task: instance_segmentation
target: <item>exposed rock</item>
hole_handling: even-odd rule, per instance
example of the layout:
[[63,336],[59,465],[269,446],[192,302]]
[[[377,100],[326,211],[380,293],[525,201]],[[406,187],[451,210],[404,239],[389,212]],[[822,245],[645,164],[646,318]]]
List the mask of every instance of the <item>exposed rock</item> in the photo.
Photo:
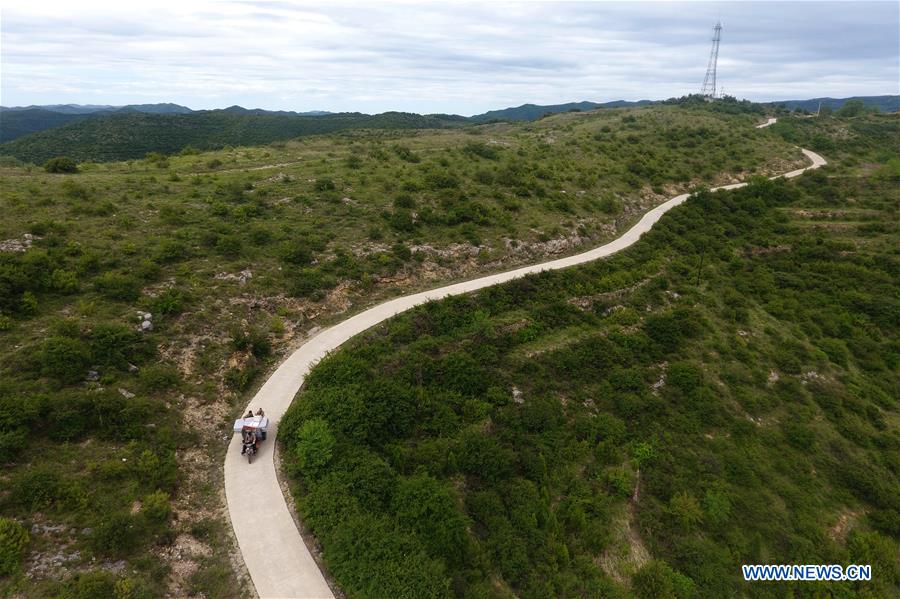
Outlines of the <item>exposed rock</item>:
[[21,239],[9,239],[0,241],[0,251],[13,252],[25,252],[31,247],[34,240],[41,238],[25,232]]
[[658,393],[658,390],[662,388],[666,382],[667,370],[668,362],[662,362],[661,367],[660,378],[655,382],[651,384],[651,389],[654,394]]
[[121,574],[126,569],[126,563],[123,559],[115,562],[109,562],[101,564],[100,568],[115,574]]
[[60,533],[66,531],[68,527],[64,524],[54,525],[36,523],[32,525],[31,532],[32,535],[43,534],[51,534]]
[[125,389],[121,388],[117,389],[121,395],[127,399],[131,399],[135,397],[135,394]]
[[214,278],[217,280],[235,281],[242,285],[252,278],[252,271],[248,269],[245,269],[236,274],[223,272],[216,274]]
[[514,403],[519,404],[524,404],[524,400],[522,391],[515,386],[513,386],[511,390],[512,392],[512,396]]
[[89,370],[86,376],[86,380],[90,382],[94,382],[99,381],[100,376],[98,371],[94,370]]

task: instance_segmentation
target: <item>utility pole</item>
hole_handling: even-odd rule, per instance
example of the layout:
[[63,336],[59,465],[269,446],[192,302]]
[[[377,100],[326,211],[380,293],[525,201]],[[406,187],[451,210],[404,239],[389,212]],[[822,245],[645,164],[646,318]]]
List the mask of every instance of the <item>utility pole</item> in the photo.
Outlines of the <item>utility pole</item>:
[[714,35],[712,39],[712,45],[706,75],[701,90],[700,94],[710,100],[716,98],[716,77],[717,61],[721,36],[721,31],[722,27],[721,22],[717,22],[714,28]]

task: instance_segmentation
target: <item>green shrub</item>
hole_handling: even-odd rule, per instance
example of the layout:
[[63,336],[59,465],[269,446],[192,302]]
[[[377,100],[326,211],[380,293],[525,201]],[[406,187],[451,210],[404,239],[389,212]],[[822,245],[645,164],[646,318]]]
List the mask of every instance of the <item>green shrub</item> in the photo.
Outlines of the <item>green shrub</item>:
[[163,524],[168,521],[171,514],[170,498],[168,494],[162,491],[156,491],[143,497],[141,512],[151,523],[158,524]]
[[224,379],[226,386],[237,391],[243,391],[247,389],[259,373],[259,368],[254,364],[247,364],[244,368],[234,367],[230,368],[225,372]]
[[683,491],[674,495],[669,502],[669,511],[674,518],[682,528],[684,530],[690,530],[697,526],[703,519],[703,512],[697,499],[689,491]]
[[[60,186],[61,191],[63,192],[65,196],[73,200],[84,202],[89,199],[91,195],[88,188],[72,180],[64,180]],[[81,211],[86,211],[90,212],[91,207],[83,206],[83,205],[79,207]]]
[[216,240],[215,247],[216,251],[221,255],[228,258],[235,258],[241,255],[243,244],[241,239],[236,235],[219,235]]
[[606,195],[600,199],[598,203],[598,208],[604,213],[613,215],[618,214],[621,210],[621,203],[614,197],[610,195]]
[[15,521],[0,517],[0,576],[10,576],[17,573],[20,569],[22,561],[27,551],[30,539],[27,530]]
[[126,274],[115,272],[107,272],[97,278],[94,283],[96,290],[107,298],[114,300],[131,302],[136,300],[140,297],[141,289],[141,282],[133,276]]
[[82,341],[66,337],[50,337],[42,343],[39,353],[39,358],[42,375],[55,378],[61,382],[70,384],[82,380],[86,375],[91,362],[91,354],[87,345]]
[[392,246],[392,253],[400,260],[404,262],[408,261],[412,256],[412,252],[409,247],[408,247],[402,243],[397,243]]
[[442,557],[458,564],[464,563],[468,553],[468,539],[465,519],[460,512],[452,495],[442,484],[428,475],[401,479],[393,502],[394,512],[400,524],[418,533],[421,541],[431,555]]
[[175,388],[179,385],[181,378],[178,369],[170,365],[164,364],[154,364],[142,368],[139,373],[139,378],[142,388],[149,393],[158,393],[170,389]]
[[102,323],[94,326],[88,336],[92,363],[101,366],[117,368],[123,370],[127,369],[129,362],[141,363],[149,354],[142,335],[134,329],[118,323]]
[[54,595],[59,599],[96,599],[100,597],[120,599],[116,594],[116,577],[111,573],[104,571],[77,572],[61,584],[59,591]]
[[313,252],[309,242],[301,238],[295,238],[290,240],[286,241],[281,244],[280,255],[281,259],[285,262],[296,265],[307,265],[311,263],[313,259]]
[[4,463],[13,460],[20,451],[27,446],[29,439],[29,430],[22,426],[6,430],[0,430],[0,463]]
[[179,472],[173,451],[161,451],[155,452],[145,448],[139,455],[135,466],[135,470],[142,484],[147,488],[161,490],[171,490],[177,482]]
[[335,286],[337,282],[336,278],[317,269],[302,269],[290,275],[289,284],[289,290],[291,295],[295,297],[313,297],[313,299],[321,299],[314,296],[318,293]]
[[47,467],[35,467],[21,473],[16,479],[14,501],[31,511],[37,511],[50,508],[65,499],[66,493],[61,476],[54,470]]
[[691,579],[674,570],[667,563],[657,560],[652,560],[643,566],[633,577],[633,585],[636,595],[642,599],[660,599],[667,598],[687,599],[695,596],[696,588]]
[[184,311],[191,299],[188,293],[182,290],[174,288],[170,288],[159,292],[156,296],[149,299],[147,303],[148,309],[152,314],[166,316],[178,314]]
[[322,419],[312,419],[305,421],[297,432],[295,453],[301,472],[309,476],[316,476],[331,459],[336,442],[331,432],[328,422]]
[[406,209],[398,209],[388,216],[388,223],[390,227],[399,232],[405,233],[409,233],[415,230],[416,224],[413,218],[411,211]]
[[172,239],[165,239],[155,251],[156,260],[166,263],[172,263],[184,261],[190,257],[190,252],[186,244],[180,240]]
[[45,171],[49,173],[74,173],[78,172],[77,163],[70,158],[64,156],[52,158],[45,163],[44,166]]
[[464,152],[471,155],[491,160],[497,160],[499,157],[497,150],[493,147],[481,142],[468,142],[463,148]]
[[414,163],[419,163],[422,159],[416,154],[408,147],[397,144],[392,147],[392,149],[399,158],[407,162]]
[[329,178],[321,178],[317,179],[314,185],[314,189],[319,192],[332,191],[336,190],[336,185],[334,181]]
[[68,294],[76,293],[79,289],[79,285],[77,275],[70,271],[57,269],[52,272],[50,283],[50,287],[55,291],[59,293]]

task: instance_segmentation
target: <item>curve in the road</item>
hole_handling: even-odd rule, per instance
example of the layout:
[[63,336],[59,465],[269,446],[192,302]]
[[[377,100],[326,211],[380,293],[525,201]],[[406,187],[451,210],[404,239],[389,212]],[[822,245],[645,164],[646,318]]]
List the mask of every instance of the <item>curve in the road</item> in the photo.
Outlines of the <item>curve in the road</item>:
[[[307,373],[315,363],[355,335],[393,316],[425,302],[472,291],[535,273],[574,266],[608,256],[632,245],[668,211],[686,201],[690,194],[681,194],[647,212],[638,222],[620,237],[606,244],[583,253],[390,300],[360,313],[315,335],[289,356],[259,389],[247,409],[263,407],[270,422],[268,437],[252,465],[240,456],[240,438],[236,434],[228,447],[224,467],[225,489],[230,518],[243,558],[259,596],[265,598],[332,598],[333,594],[293,521],[277,478],[273,452],[278,424],[299,390]],[[803,153],[811,162],[810,166],[784,174],[785,179],[795,177],[806,171],[825,165],[826,161],[819,155],[804,149]],[[742,187],[747,183],[738,183],[714,189],[732,189]]]

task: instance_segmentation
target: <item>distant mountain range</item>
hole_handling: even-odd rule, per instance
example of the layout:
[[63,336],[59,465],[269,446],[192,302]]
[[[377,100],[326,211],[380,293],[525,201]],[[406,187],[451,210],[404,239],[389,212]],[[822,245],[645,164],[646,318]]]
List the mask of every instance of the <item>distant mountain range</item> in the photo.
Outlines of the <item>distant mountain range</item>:
[[[372,115],[349,113],[274,111],[233,106],[224,109],[195,111],[187,107],[170,103],[117,106],[73,104],[0,108],[0,155],[11,155],[25,161],[42,162],[57,155],[67,155],[78,161],[99,161],[141,158],[148,152],[176,153],[188,145],[204,150],[221,148],[226,145],[246,145],[261,144],[308,135],[363,128],[439,128],[504,121],[534,121],[546,115],[564,112],[652,105],[652,100],[618,101],[601,103],[585,101],[553,105],[526,104],[467,117],[448,114],[424,115],[394,112]],[[866,105],[890,112],[900,110],[900,96],[868,96],[838,99],[826,98],[781,101],[766,103],[815,111],[821,103],[836,109],[849,100],[862,100]]]
[[[111,160],[141,157],[148,151],[177,152],[187,144],[202,149],[212,149],[228,145],[262,143],[309,134],[330,132],[347,128],[377,127],[445,127],[471,123],[535,120],[545,115],[562,112],[650,104],[647,100],[638,102],[619,101],[604,103],[584,102],[542,106],[529,104],[467,117],[447,114],[415,115],[404,113],[386,113],[379,115],[317,111],[302,112],[249,109],[235,105],[223,109],[195,111],[187,107],[172,103],[118,106],[73,104],[0,108],[0,154],[10,154],[24,160],[39,161],[64,153],[78,160]],[[262,119],[253,125],[252,118]],[[154,131],[158,127],[167,131]]]
[[[125,113],[166,114],[189,114],[209,111],[195,111],[185,106],[172,103],[160,103],[156,104],[140,104],[120,106],[104,105],[88,105],[68,104],[16,107],[0,107],[0,143],[9,141],[37,132],[90,118],[101,117]],[[261,114],[307,116],[320,116],[330,114],[324,111],[294,112],[280,111],[268,111],[261,109],[246,109],[239,106],[231,106],[223,111],[239,114]]]

